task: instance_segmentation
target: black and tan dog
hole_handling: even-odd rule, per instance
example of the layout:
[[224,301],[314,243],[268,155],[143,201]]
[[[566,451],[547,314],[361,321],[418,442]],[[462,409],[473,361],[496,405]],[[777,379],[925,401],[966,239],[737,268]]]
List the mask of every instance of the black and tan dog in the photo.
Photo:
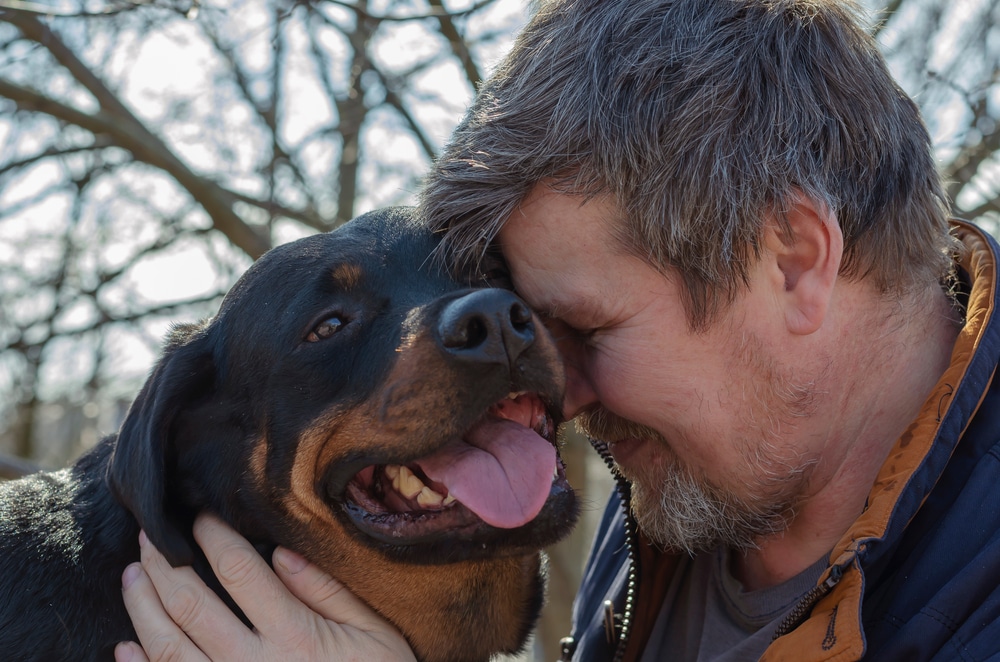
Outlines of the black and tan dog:
[[521,647],[536,619],[543,596],[539,549],[566,534],[575,518],[576,501],[564,478],[554,442],[563,378],[554,345],[538,321],[514,294],[502,289],[476,289],[431,267],[434,238],[418,227],[408,209],[369,213],[337,230],[278,247],[256,262],[232,289],[211,322],[177,328],[116,437],[106,439],[70,468],[0,485],[0,660],[110,660],[115,642],[136,638],[122,603],[119,578],[126,564],[137,559],[139,525],[174,565],[193,563],[208,580],[211,574],[190,533],[193,516],[204,508],[215,512],[264,550],[279,544],[295,549],[334,575],[401,629],[422,660],[472,661]]

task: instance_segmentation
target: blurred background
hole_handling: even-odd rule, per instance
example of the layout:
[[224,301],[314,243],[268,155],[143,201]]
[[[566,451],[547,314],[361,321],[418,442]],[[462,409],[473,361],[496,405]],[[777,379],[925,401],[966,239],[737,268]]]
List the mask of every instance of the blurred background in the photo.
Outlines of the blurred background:
[[[412,203],[421,177],[467,106],[478,84],[503,55],[537,3],[521,0],[0,0],[0,479],[63,465],[117,426],[157,355],[163,335],[172,323],[208,317],[239,274],[268,248],[307,234],[325,231],[372,207]],[[901,86],[922,106],[958,217],[973,218],[996,234],[1000,217],[1000,0],[868,0],[872,27]],[[550,600],[529,660],[555,660],[559,638],[569,633],[569,611],[594,523],[611,483],[603,464],[571,430],[566,448],[572,483],[583,491],[584,523],[570,539],[550,551]]]

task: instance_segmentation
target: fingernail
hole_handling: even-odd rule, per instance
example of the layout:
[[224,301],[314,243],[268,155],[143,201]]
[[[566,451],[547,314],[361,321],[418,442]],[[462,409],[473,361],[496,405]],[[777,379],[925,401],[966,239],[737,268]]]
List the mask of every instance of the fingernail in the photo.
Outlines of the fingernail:
[[121,642],[115,647],[114,654],[115,662],[129,662],[135,658],[135,651],[129,642]]
[[296,574],[300,572],[307,566],[308,562],[305,558],[293,551],[279,546],[274,553],[274,561],[278,564],[290,574]]
[[148,542],[148,538],[145,533],[144,529],[140,529],[139,536],[139,543],[140,547],[145,547]]
[[140,563],[133,563],[128,565],[124,571],[122,577],[122,586],[123,590],[128,589],[139,576],[142,571]]

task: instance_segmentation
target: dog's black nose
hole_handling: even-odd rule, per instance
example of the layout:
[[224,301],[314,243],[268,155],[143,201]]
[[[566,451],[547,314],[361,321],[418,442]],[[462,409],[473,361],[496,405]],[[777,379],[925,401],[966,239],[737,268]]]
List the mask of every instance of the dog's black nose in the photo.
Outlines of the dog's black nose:
[[531,311],[524,302],[511,292],[499,289],[483,289],[463,296],[446,305],[441,314],[438,325],[439,342],[445,350],[461,360],[482,363],[506,363],[512,366],[519,357],[535,340],[535,331]]

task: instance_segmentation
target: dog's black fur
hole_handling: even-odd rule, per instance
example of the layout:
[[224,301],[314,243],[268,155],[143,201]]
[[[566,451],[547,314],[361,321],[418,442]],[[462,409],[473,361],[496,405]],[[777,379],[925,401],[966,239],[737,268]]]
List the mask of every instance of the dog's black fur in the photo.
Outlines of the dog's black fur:
[[125,565],[138,559],[139,525],[174,565],[193,563],[204,579],[214,581],[189,531],[196,512],[212,510],[263,549],[279,544],[298,550],[339,578],[401,629],[419,656],[428,660],[475,660],[520,647],[536,619],[542,597],[538,549],[565,535],[575,518],[575,499],[560,473],[539,516],[515,529],[497,529],[456,508],[448,514],[391,515],[366,510],[364,499],[378,500],[382,487],[355,478],[366,467],[410,463],[462,435],[513,392],[527,392],[556,419],[563,377],[552,341],[519,300],[507,290],[470,288],[471,281],[435,270],[430,259],[436,240],[417,225],[410,210],[398,209],[370,213],[329,234],[313,236],[272,250],[241,277],[211,322],[174,329],[162,357],[133,404],[118,434],[106,439],[69,468],[0,484],[0,660],[109,660],[116,642],[136,638],[121,599],[120,578]]

